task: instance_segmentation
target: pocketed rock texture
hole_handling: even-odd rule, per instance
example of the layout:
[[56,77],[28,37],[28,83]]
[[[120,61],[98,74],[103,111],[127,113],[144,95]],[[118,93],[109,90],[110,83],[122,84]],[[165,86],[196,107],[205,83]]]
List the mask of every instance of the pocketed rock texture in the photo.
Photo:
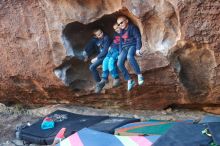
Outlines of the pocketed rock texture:
[[[77,105],[92,106],[98,108],[144,109],[162,109],[171,106],[178,107],[197,108],[207,110],[207,108],[209,112],[216,111],[215,107],[219,107],[220,103],[220,56],[219,52],[220,48],[220,1],[212,0],[162,0],[158,1],[152,0],[83,0],[85,1],[77,0],[73,1],[65,0],[1,0],[0,3],[0,63],[0,102],[9,104],[18,103],[22,103],[28,105],[39,104],[37,105],[63,103]],[[136,57],[140,65],[145,79],[144,86],[136,87],[130,92],[126,92],[126,81],[120,87],[113,89],[109,88],[111,84],[100,94],[94,94],[92,89],[95,85],[89,70],[89,62],[83,62],[81,57],[83,48],[91,37],[92,30],[96,27],[100,27],[111,36],[113,31],[112,27],[118,15],[125,15],[134,23],[139,27],[142,35],[142,50],[144,53],[142,57]],[[126,64],[132,74],[132,69]]]

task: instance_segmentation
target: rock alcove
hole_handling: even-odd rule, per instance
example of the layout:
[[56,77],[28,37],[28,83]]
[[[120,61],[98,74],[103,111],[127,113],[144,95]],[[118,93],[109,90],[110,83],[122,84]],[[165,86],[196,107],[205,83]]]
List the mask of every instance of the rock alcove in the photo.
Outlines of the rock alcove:
[[129,16],[124,14],[129,12],[126,9],[113,13],[109,15],[105,15],[99,19],[93,22],[86,24],[81,23],[77,21],[67,24],[63,30],[61,38],[64,46],[66,50],[66,57],[61,65],[54,69],[54,73],[56,74],[58,78],[62,80],[65,85],[69,86],[74,89],[86,89],[84,88],[90,89],[94,84],[89,67],[90,62],[85,62],[83,61],[83,57],[82,55],[83,49],[93,36],[92,31],[97,28],[100,28],[107,34],[112,38],[114,33],[113,26],[116,23],[117,17],[122,15],[128,17],[129,21],[136,22]]

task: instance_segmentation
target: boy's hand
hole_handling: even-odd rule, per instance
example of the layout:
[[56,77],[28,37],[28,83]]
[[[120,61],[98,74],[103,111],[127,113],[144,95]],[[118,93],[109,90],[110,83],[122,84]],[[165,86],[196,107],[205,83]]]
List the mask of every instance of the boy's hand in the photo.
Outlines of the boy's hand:
[[142,52],[140,50],[136,50],[136,55],[138,56],[142,56]]
[[88,60],[88,56],[85,56],[84,58],[84,62],[87,62]]
[[95,63],[97,61],[97,57],[96,57],[92,59],[91,62],[91,63]]
[[88,60],[88,56],[86,52],[87,51],[83,51],[82,56],[83,54],[84,60],[84,62],[87,62]]

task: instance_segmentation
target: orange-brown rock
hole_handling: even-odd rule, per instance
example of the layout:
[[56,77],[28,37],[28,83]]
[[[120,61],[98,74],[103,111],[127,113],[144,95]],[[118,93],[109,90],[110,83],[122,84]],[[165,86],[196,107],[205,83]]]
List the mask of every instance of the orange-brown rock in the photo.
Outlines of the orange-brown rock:
[[[220,56],[219,52],[220,48],[220,2],[215,0],[200,0],[196,1],[190,0],[162,0],[158,1],[148,0],[139,1],[135,0],[77,0],[73,1],[65,0],[28,0],[24,1],[16,0],[0,0],[0,38],[0,102],[7,103],[22,103],[28,105],[39,104],[37,105],[60,103],[91,106],[99,108],[145,109],[161,109],[170,106],[186,107],[189,106],[202,109],[207,109],[212,106],[217,107],[220,105]],[[137,86],[130,92],[126,92],[126,83],[124,82],[119,88],[111,89],[108,86],[103,93],[97,95],[93,93],[92,88],[95,85],[88,68],[90,62],[83,62],[81,56],[83,48],[90,38],[93,28],[100,27],[111,36],[113,31],[112,27],[118,15],[126,15],[134,23],[138,26],[141,32],[143,45],[142,49],[144,53],[142,57],[136,57],[139,63],[145,79],[145,84],[139,87]],[[128,68],[132,74],[132,69]]]

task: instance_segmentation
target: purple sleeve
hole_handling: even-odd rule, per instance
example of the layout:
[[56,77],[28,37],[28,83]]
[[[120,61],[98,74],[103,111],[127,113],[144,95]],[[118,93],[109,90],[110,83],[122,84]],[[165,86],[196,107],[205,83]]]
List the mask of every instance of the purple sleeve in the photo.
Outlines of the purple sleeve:
[[133,32],[134,37],[136,40],[136,50],[140,50],[142,46],[141,35],[139,30],[136,26],[132,28],[134,29],[132,30]]
[[84,46],[85,53],[86,51],[87,56],[91,56],[95,51],[95,44],[96,46],[97,39],[93,38],[86,44],[85,48]]

